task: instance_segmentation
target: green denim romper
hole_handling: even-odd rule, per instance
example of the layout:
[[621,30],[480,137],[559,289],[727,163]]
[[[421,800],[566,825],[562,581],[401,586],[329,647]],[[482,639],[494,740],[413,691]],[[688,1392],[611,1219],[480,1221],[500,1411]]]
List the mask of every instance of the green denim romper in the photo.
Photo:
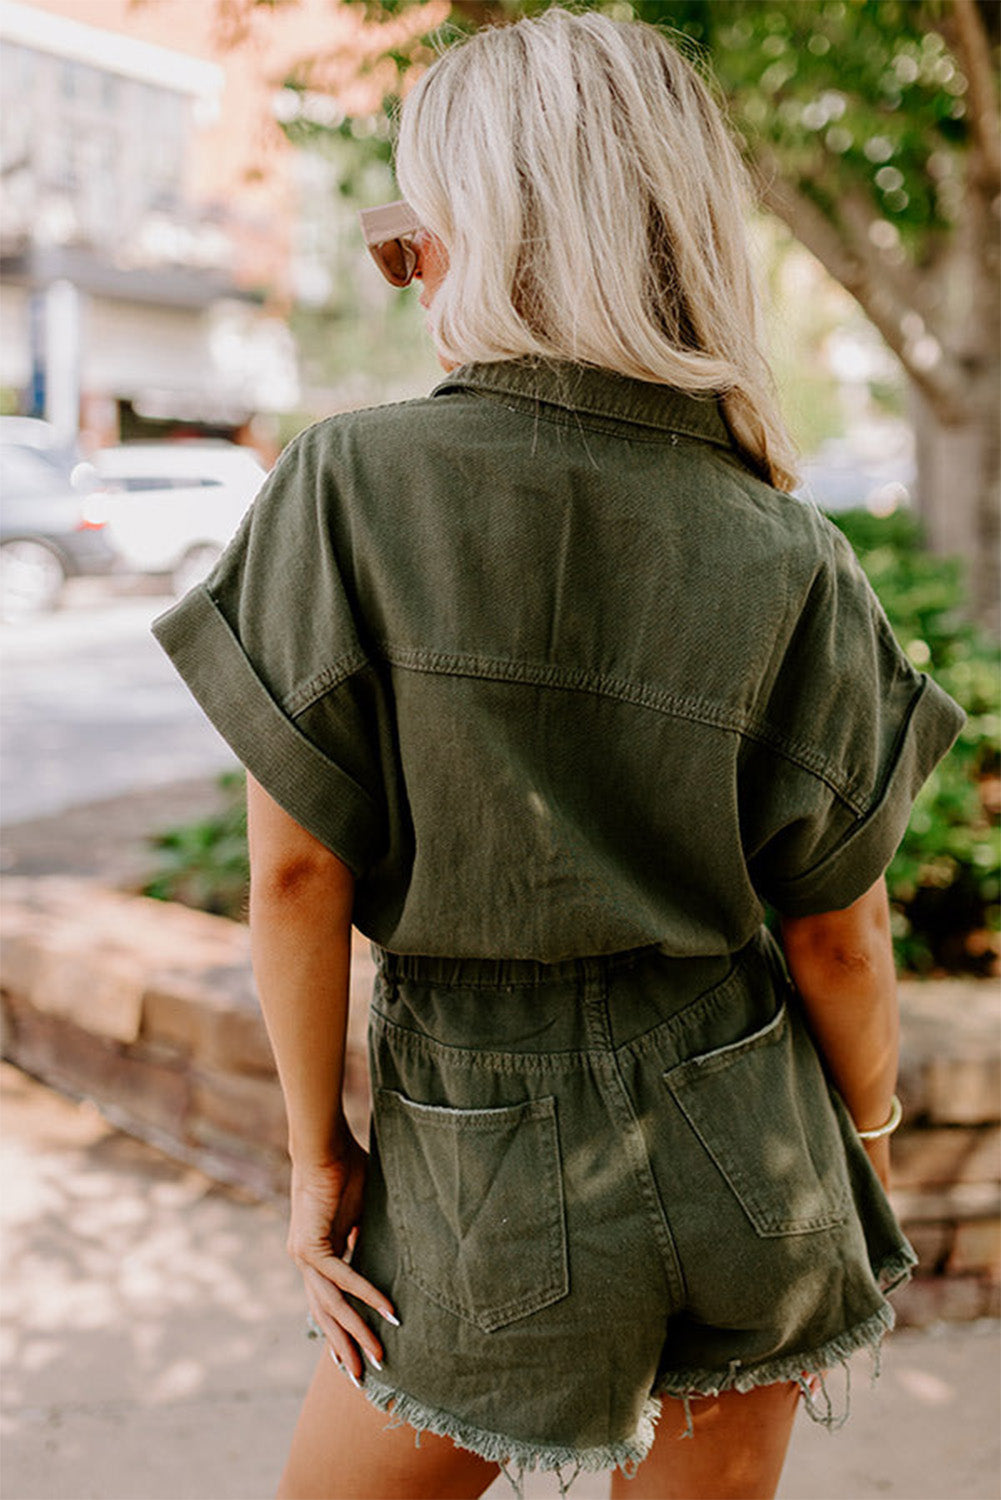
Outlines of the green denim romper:
[[766,903],[793,917],[846,907],[878,879],[902,838],[915,794],[962,728],[962,710],[902,652],[847,542],[815,508],[768,486],[739,455],[717,402],[581,365],[523,359],[459,367],[426,398],[333,416],[290,443],[211,576],[153,624],[157,637],[237,756],[277,801],[355,872],[355,921],[379,960],[369,1037],[374,1104],[370,1169],[355,1266],[394,1300],[402,1327],[378,1329],[387,1357],[363,1388],[396,1421],[439,1432],[512,1470],[637,1464],[649,1450],[660,1401],[797,1379],[818,1419],[830,1420],[805,1383],[893,1325],[885,1293],[915,1261],[813,1045],[781,952],[763,924]]

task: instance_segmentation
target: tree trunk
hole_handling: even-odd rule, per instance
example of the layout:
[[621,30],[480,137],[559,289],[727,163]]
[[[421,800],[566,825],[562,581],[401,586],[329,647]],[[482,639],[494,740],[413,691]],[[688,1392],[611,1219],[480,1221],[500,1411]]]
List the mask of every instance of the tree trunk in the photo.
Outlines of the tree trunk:
[[995,634],[1001,627],[1001,438],[998,417],[1001,370],[994,363],[970,381],[965,406],[969,418],[959,423],[944,423],[929,402],[912,386],[917,465],[917,509],[923,521],[931,550],[941,555],[959,554],[965,561],[970,614]]
[[930,395],[916,397],[915,408],[918,468],[918,503],[933,551],[959,553],[966,563],[970,615],[995,634],[1001,629],[1001,356],[997,334],[1001,323],[1001,246],[999,242],[997,186],[979,149],[969,157],[963,211],[949,251],[936,271],[943,327],[948,328],[952,359],[959,371],[958,398],[938,405]]

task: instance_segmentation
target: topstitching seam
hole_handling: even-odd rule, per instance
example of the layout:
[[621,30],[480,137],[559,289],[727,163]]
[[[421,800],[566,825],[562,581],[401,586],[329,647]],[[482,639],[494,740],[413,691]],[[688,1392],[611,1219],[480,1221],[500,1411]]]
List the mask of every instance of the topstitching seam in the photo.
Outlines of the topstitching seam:
[[321,698],[369,664],[368,654],[359,649],[322,669],[290,692],[285,699],[282,706],[289,717],[295,717],[305,711]]
[[858,817],[864,815],[867,806],[859,800],[851,784],[843,784],[825,757],[810,747],[788,738],[769,726],[726,714],[719,706],[706,700],[690,699],[641,684],[584,669],[567,669],[550,665],[462,655],[377,643],[378,654],[391,665],[432,675],[448,675],[518,683],[593,694],[651,709],[667,716],[697,722],[765,744],[826,784]]
[[[549,687],[555,690],[581,692],[609,698],[676,718],[698,723],[762,743],[822,782],[860,819],[872,806],[860,799],[851,783],[843,784],[824,756],[769,726],[729,715],[707,700],[688,699],[638,683],[586,670],[425,651],[420,648],[396,648],[384,643],[376,646],[379,656],[393,666],[430,675],[457,676]],[[370,657],[359,649],[316,673],[285,696],[280,705],[292,719],[301,715],[327,694],[372,663]]]
[[[731,452],[732,445],[727,438],[680,423],[664,426],[641,418],[591,412],[586,408],[561,408],[554,405],[552,410],[539,410],[545,403],[542,399],[506,391],[470,388],[469,393],[477,397],[497,402],[510,412],[521,415],[533,414],[535,418],[553,425],[570,428],[579,427],[625,440],[673,446],[679,438],[706,443]],[[622,431],[624,426],[645,428],[644,432]]]

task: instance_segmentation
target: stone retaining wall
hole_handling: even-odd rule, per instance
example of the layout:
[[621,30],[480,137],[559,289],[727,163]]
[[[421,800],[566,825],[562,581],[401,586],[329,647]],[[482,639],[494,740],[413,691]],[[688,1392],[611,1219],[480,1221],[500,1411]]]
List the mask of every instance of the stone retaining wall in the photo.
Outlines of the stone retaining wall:
[[[69,1095],[90,1097],[114,1125],[261,1197],[283,1200],[288,1180],[284,1107],[250,969],[248,934],[242,925],[172,905],[117,893],[78,879],[7,879],[0,927],[4,1057]],[[906,1120],[895,1139],[893,1203],[921,1260],[918,1275],[893,1298],[902,1324],[998,1315],[1001,1283],[1001,1050],[996,983],[947,981],[901,985],[902,1043],[900,1090]],[[360,939],[354,952],[345,1105],[352,1127],[365,1139],[369,1107],[365,1035],[372,966],[367,943]]]
[[[64,1092],[93,1099],[112,1123],[198,1166],[217,1179],[246,1187],[260,1197],[284,1199],[288,1176],[284,1106],[251,973],[248,930],[240,924],[175,905],[127,895],[71,878],[6,879],[0,921],[0,988],[3,1011],[3,1054],[13,1063]],[[355,955],[345,1097],[347,1117],[359,1133],[366,1131],[369,1103],[365,1045],[366,1014],[373,964],[363,940]]]

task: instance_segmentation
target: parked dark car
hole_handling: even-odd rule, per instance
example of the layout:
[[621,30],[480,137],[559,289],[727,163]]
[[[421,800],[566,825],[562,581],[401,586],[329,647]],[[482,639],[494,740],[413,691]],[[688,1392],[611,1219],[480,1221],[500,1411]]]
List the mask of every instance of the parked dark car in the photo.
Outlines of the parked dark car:
[[88,481],[74,483],[72,464],[63,452],[0,439],[0,613],[5,620],[16,620],[55,607],[67,577],[108,573],[117,559],[106,533],[106,524],[99,516],[89,519],[88,508],[93,502]]

